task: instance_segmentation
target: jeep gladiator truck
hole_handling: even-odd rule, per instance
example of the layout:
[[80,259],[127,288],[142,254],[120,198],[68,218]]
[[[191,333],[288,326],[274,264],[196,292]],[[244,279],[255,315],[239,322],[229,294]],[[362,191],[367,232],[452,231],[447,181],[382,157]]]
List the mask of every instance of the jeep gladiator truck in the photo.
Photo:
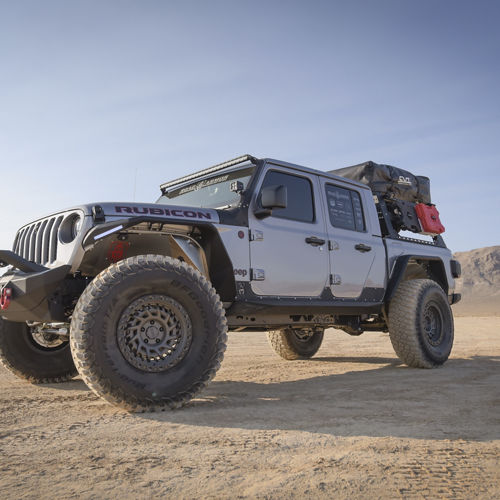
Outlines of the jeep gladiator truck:
[[[227,331],[266,330],[271,347],[284,359],[310,358],[319,350],[325,328],[334,327],[355,336],[367,331],[387,331],[397,356],[410,367],[432,368],[443,364],[450,355],[454,331],[451,305],[461,298],[454,290],[460,267],[444,244],[437,210],[430,202],[429,179],[396,168],[371,162],[327,173],[272,159],[260,159],[246,155],[162,185],[157,203],[93,203],[52,214],[19,228],[12,251],[0,250],[0,265],[9,267],[0,280],[0,361],[13,373],[35,383],[64,381],[79,373],[88,386],[107,401],[133,411],[180,407],[201,391],[218,371],[226,347]],[[427,241],[402,235],[404,230],[427,234]]]

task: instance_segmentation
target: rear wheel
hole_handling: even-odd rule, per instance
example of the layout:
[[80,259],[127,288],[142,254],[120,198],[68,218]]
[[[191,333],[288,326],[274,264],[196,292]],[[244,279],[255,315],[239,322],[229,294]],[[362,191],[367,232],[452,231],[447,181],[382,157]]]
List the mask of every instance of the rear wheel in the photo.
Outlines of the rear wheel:
[[18,377],[23,378],[33,383],[53,383],[66,381],[74,377],[77,373],[71,354],[69,342],[58,335],[45,333],[29,326],[25,323],[10,322],[0,318],[0,361],[2,365]]
[[320,329],[313,330],[301,329],[294,329],[289,328],[272,331],[267,332],[268,341],[275,352],[281,357],[287,360],[306,359],[310,358],[320,349],[324,334],[324,330]]
[[416,279],[402,282],[389,306],[388,325],[391,342],[396,353],[403,362],[411,367],[430,368],[442,365],[448,358],[451,352],[454,338],[454,326],[452,312],[445,293],[439,285],[432,280],[424,279]]
[[226,345],[227,329],[224,310],[218,296],[207,280],[196,270],[182,262],[163,256],[148,255],[129,258],[111,266],[96,277],[81,296],[74,311],[71,327],[71,346],[76,365],[83,379],[92,390],[107,401],[132,411],[174,408],[185,404],[207,385],[220,366]]

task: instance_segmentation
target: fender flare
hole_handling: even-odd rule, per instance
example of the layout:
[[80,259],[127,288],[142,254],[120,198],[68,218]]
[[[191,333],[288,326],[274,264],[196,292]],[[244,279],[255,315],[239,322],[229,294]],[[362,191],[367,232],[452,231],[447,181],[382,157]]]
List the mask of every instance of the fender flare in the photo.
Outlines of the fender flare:
[[[220,237],[219,232],[214,224],[210,222],[193,222],[188,225],[199,231],[201,235],[200,241],[196,241],[204,253],[202,274],[207,276],[223,301],[233,302],[236,292],[236,287],[232,262]],[[168,220],[164,218],[151,216],[138,216],[111,221],[97,225],[88,232],[83,241],[82,245],[85,252],[91,250],[95,244],[114,236],[121,232],[125,232],[132,227],[145,222],[175,225],[176,221]],[[187,221],[183,221],[177,224],[185,226]],[[193,267],[200,268],[196,263]]]
[[408,265],[411,260],[430,263],[435,281],[442,287],[447,295],[449,287],[447,276],[445,269],[445,265],[442,259],[438,257],[434,257],[418,255],[404,255],[398,257],[393,267],[391,275],[389,279],[384,298],[384,303],[387,304],[391,301],[405,275]]

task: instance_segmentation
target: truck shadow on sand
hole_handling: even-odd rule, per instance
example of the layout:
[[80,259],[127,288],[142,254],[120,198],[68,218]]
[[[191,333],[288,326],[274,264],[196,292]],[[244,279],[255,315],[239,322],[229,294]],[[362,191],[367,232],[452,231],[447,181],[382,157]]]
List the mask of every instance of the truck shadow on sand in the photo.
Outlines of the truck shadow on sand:
[[288,430],[321,433],[338,436],[402,437],[424,439],[464,439],[481,441],[500,438],[500,421],[498,417],[500,402],[500,356],[476,356],[469,359],[451,359],[442,368],[430,370],[408,368],[393,358],[355,357],[319,357],[307,363],[326,363],[325,371],[330,363],[365,363],[385,366],[337,374],[323,375],[298,380],[276,381],[268,383],[252,381],[213,381],[201,396],[182,409],[171,412],[137,414],[135,418],[188,425],[256,430]]

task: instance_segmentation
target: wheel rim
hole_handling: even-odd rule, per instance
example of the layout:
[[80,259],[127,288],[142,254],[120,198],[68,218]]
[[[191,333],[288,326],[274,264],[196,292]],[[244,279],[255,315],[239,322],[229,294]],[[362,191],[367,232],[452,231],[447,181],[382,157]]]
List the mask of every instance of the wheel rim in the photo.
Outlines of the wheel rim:
[[430,345],[435,347],[440,345],[443,339],[444,335],[444,324],[442,315],[440,310],[435,303],[429,303],[425,309],[424,314],[424,329],[427,341]]
[[65,348],[69,343],[68,338],[62,335],[58,335],[49,330],[51,329],[38,326],[34,326],[26,325],[26,333],[31,344],[37,349],[44,351],[54,351]]
[[53,334],[42,333],[38,332],[31,332],[32,338],[35,343],[40,346],[47,349],[55,349],[68,342],[66,340],[61,338],[61,336]]
[[293,334],[295,337],[297,341],[301,342],[306,343],[311,340],[311,339],[314,335],[315,332],[311,330],[307,330],[303,329],[301,330],[293,330]]
[[117,335],[119,347],[125,359],[133,366],[143,371],[150,372],[159,372],[167,370],[178,364],[185,356],[191,344],[192,336],[192,326],[189,316],[182,305],[170,297],[163,295],[150,295],[139,298],[131,303],[122,314],[118,322]]

